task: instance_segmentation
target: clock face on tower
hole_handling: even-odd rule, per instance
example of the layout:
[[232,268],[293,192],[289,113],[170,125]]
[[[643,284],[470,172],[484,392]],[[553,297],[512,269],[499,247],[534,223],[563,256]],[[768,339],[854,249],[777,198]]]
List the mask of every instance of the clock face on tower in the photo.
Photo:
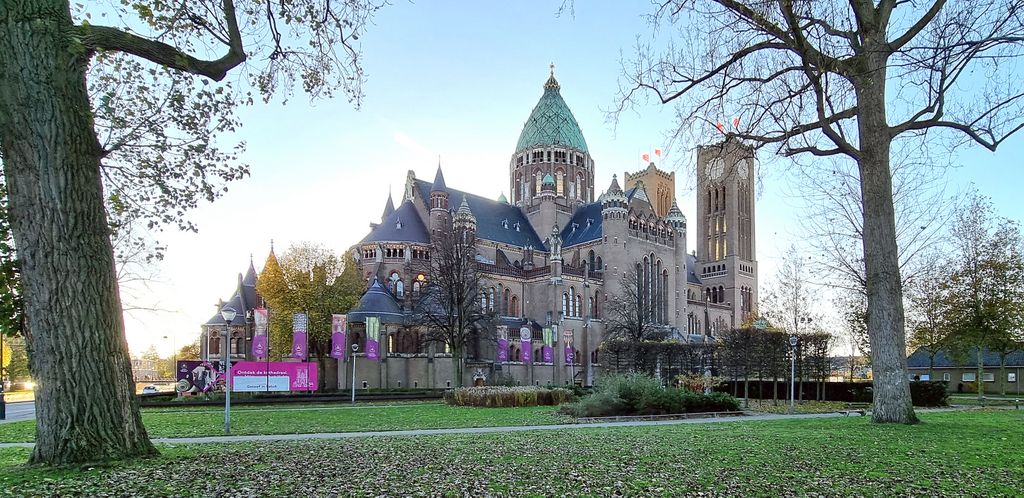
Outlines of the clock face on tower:
[[720,179],[724,171],[724,161],[720,158],[715,158],[707,163],[705,170],[705,175],[710,178],[716,180]]

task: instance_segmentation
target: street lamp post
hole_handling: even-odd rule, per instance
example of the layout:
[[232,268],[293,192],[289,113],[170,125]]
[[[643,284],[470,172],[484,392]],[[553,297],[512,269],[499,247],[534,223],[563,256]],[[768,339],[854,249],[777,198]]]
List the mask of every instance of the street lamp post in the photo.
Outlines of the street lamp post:
[[4,367],[4,340],[2,335],[0,335],[0,420],[5,420],[6,418],[5,384]]
[[794,335],[789,338],[789,342],[791,347],[791,378],[790,403],[789,412],[794,414],[795,406],[795,370],[796,348],[799,338]]
[[230,367],[231,369],[229,344],[230,326],[236,315],[236,311],[232,308],[226,307],[222,309],[221,314],[225,322],[224,339],[221,357],[225,374],[225,410],[224,414],[225,434],[230,434],[230,423],[231,419],[230,412],[230,396],[231,388]]
[[359,348],[358,344],[354,343],[351,347],[352,351],[352,369],[351,392],[351,402],[354,406],[355,402],[356,382],[356,354]]

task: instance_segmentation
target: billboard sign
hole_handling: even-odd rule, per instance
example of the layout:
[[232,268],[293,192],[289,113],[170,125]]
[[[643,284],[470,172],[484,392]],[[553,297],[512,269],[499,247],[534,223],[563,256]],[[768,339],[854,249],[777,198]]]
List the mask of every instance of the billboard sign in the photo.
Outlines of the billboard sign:
[[312,391],[317,389],[318,383],[318,371],[316,362],[259,362],[241,361],[232,365],[231,372],[232,392],[263,392]]
[[176,381],[175,388],[177,392],[184,393],[202,393],[214,390],[220,378],[220,361],[211,362],[200,360],[178,360],[176,366]]

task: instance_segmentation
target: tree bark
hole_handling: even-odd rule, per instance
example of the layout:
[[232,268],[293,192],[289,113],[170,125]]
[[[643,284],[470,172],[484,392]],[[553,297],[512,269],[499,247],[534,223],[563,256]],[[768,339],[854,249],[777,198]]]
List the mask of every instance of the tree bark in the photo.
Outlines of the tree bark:
[[101,148],[95,134],[84,75],[90,55],[71,34],[73,26],[67,1],[57,0],[0,2],[0,143],[9,190],[10,216],[22,271],[26,315],[32,334],[28,337],[31,373],[37,382],[35,403],[37,440],[29,462],[54,465],[101,461],[156,454],[140,419],[125,336],[100,173]]
[[865,46],[862,71],[855,85],[859,110],[858,129],[860,144],[859,168],[864,222],[863,245],[866,272],[868,309],[867,323],[872,359],[873,381],[873,398],[872,421],[878,423],[917,423],[917,418],[912,407],[907,370],[903,305],[896,236],[890,164],[891,138],[887,121],[885,95],[886,67],[886,52],[883,40],[868,40]]

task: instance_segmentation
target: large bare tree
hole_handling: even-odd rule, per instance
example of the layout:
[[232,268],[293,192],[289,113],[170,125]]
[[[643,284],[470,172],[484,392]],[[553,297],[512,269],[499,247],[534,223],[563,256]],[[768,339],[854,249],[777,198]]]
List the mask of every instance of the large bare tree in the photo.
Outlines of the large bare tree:
[[863,209],[863,247],[868,307],[867,318],[874,374],[874,422],[916,423],[906,372],[904,316],[890,164],[891,143],[902,135],[945,134],[955,143],[974,142],[992,150],[1024,126],[1024,88],[1013,62],[1024,49],[1024,4],[1018,0],[996,0],[915,2],[892,0],[749,1],[733,0],[662,0],[652,17],[657,37],[668,37],[664,51],[641,45],[637,59],[624,68],[620,111],[644,95],[678,105],[681,132],[696,132],[705,138],[717,128],[701,124],[736,115],[741,125],[724,133],[730,138],[769,148],[783,155],[847,156],[856,162]]
[[494,340],[490,322],[494,315],[489,311],[478,268],[475,231],[459,222],[433,232],[427,276],[427,286],[416,305],[415,321],[426,329],[424,340],[446,348],[451,355],[454,380],[457,388],[463,385],[463,374],[466,355],[472,345]]
[[[143,426],[134,394],[110,236],[111,227],[124,212],[132,211],[155,222],[181,222],[180,213],[201,199],[212,200],[222,187],[208,178],[236,179],[248,170],[231,164],[234,154],[217,152],[209,134],[234,131],[240,123],[229,116],[211,123],[205,117],[262,95],[265,100],[296,85],[315,97],[339,89],[358,103],[363,78],[357,40],[377,6],[372,0],[267,2],[252,0],[195,0],[111,2],[105,7],[80,2],[73,15],[68,0],[13,0],[0,2],[0,148],[10,204],[9,214],[22,278],[31,370],[39,385],[36,396],[36,441],[30,462],[65,465],[155,454]],[[111,64],[105,75],[142,73],[140,79],[125,78],[127,92],[99,92],[103,97],[133,96],[125,106],[108,101],[92,106],[90,88],[103,80],[90,74],[90,64]],[[219,82],[245,66],[251,79],[237,89]],[[156,73],[174,83],[168,91],[145,80]],[[134,148],[123,147],[128,142],[142,145]],[[105,161],[118,153],[121,160]]]

